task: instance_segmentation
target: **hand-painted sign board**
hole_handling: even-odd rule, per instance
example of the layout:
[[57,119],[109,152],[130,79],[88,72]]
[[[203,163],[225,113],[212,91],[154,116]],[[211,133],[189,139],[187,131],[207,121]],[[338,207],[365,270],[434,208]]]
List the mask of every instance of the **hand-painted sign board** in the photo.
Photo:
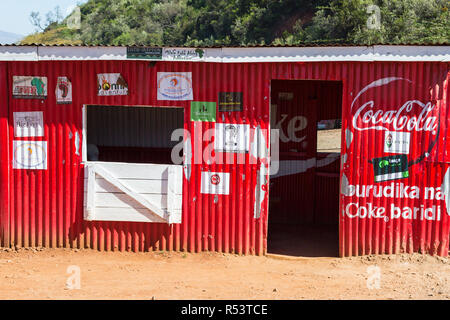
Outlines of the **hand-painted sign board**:
[[41,99],[45,99],[47,96],[47,77],[31,76],[13,76],[13,98],[22,98]]

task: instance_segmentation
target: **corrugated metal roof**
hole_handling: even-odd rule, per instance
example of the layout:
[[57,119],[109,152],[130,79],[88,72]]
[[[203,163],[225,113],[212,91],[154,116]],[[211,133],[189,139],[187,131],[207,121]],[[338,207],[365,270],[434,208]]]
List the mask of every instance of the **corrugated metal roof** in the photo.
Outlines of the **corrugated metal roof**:
[[[440,42],[438,41],[425,43],[417,41],[418,42],[398,43],[386,43],[362,44],[353,43],[331,42],[324,42],[310,43],[286,45],[276,44],[263,44],[235,45],[228,46],[220,45],[198,46],[186,45],[168,45],[163,47],[197,48],[262,48],[269,47],[267,48],[276,47],[336,47],[375,46],[383,45],[396,46],[449,46],[450,42]],[[28,46],[51,47],[149,47],[160,48],[161,46],[149,44],[145,45],[141,44],[123,45],[119,44],[115,45],[109,44],[56,44],[34,43],[20,44],[15,43],[11,44],[0,44],[0,46]]]
[[25,46],[0,46],[0,61],[37,61],[60,60],[133,60],[178,61],[235,63],[252,62],[294,62],[357,61],[427,61],[450,62],[450,46],[441,44],[436,46],[386,45],[362,46],[349,45],[341,46],[316,46],[312,47],[304,46],[280,46],[230,47],[203,48],[187,47],[162,47],[156,57],[130,55],[127,48],[136,48],[138,47],[114,46],[85,46],[71,45],[49,46],[40,45],[36,46],[29,45]]

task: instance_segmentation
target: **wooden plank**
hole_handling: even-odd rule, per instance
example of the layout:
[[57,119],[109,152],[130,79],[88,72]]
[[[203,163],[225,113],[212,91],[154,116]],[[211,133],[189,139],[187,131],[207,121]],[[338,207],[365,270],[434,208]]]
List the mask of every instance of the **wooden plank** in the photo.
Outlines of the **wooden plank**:
[[[82,126],[83,124],[82,133],[83,137],[82,138],[82,161],[85,162],[87,161],[87,107],[84,105],[83,104],[82,111]],[[85,169],[87,167],[86,165]]]
[[166,219],[161,218],[156,215],[152,214],[148,209],[124,208],[96,208],[94,221],[117,221],[140,222],[165,223],[167,223]]
[[[119,180],[126,185],[132,186],[133,190],[140,194],[167,194],[167,187],[168,180],[141,180],[123,179]],[[99,176],[97,176],[96,181],[96,192],[99,193],[107,193],[105,192],[117,193],[117,192],[121,193],[120,189],[119,189]],[[85,191],[87,187],[87,177],[84,181]]]
[[106,162],[87,162],[100,166],[109,172],[113,176],[117,179],[135,179],[139,180],[156,179],[167,180],[168,174],[168,167],[171,165],[151,164],[142,164],[128,163]]
[[125,185],[106,169],[102,165],[96,164],[95,169],[96,173],[104,178],[104,179],[113,184],[123,192],[133,198],[145,207],[155,214],[164,219],[166,219],[166,211],[162,209],[156,204],[150,202],[141,195],[132,190],[129,186]]
[[[141,209],[146,207],[128,195],[124,193],[97,193],[95,196],[95,208],[104,207],[114,207],[121,208],[132,207]],[[163,211],[166,211],[168,207],[168,195],[149,194],[145,194],[147,195],[142,195],[147,201],[152,202],[156,205],[160,206]],[[181,205],[182,195],[175,195],[173,209],[180,209]],[[88,195],[85,193],[85,197]]]
[[176,223],[181,223],[181,210],[176,209],[181,209],[182,205],[182,195],[176,194],[182,192],[182,168],[180,165],[179,167],[171,166],[168,171],[168,182],[167,205],[167,210],[169,214],[168,222],[169,224]]
[[87,177],[88,182],[87,185],[85,198],[86,200],[86,209],[84,213],[85,219],[89,220],[95,216],[95,197],[96,191],[95,184],[96,186],[95,179],[95,165],[91,165],[87,166]]
[[172,169],[175,173],[176,181],[174,190],[174,194],[182,195],[183,187],[183,166],[179,165],[180,166],[171,166]]

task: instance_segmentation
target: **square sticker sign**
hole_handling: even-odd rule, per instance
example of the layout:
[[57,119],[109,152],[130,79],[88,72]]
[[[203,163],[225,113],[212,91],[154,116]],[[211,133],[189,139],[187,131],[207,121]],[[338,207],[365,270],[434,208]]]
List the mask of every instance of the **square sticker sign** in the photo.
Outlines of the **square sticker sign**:
[[216,103],[214,102],[206,102],[192,101],[191,104],[191,121],[199,121],[212,122],[216,122]]
[[373,166],[374,170],[374,178],[375,182],[380,182],[384,181],[400,179],[409,177],[408,162],[407,155],[402,154],[400,155],[391,156],[376,158],[372,159]]

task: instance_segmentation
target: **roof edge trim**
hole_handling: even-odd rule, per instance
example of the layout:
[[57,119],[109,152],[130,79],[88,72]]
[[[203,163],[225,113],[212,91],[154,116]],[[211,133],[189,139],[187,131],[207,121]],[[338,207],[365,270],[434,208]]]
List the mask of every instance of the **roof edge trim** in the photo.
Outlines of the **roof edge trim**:
[[[100,60],[181,61],[233,63],[242,62],[315,62],[338,61],[427,61],[450,62],[450,46],[388,45],[373,45],[375,46],[309,47],[266,47],[222,48],[183,48],[169,47],[161,48],[162,55],[157,59],[145,59],[127,58],[127,47],[105,47],[101,46],[93,47],[35,46],[0,46],[0,61],[67,61]],[[191,53],[184,55],[179,52]]]

